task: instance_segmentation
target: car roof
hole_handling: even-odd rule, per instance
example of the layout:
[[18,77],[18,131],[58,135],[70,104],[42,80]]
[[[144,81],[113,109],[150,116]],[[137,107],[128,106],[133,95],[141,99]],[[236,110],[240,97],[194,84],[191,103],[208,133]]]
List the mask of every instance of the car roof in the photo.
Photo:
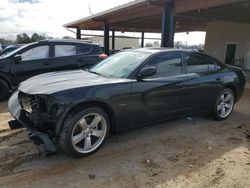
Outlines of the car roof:
[[154,48],[140,48],[134,49],[124,50],[127,51],[133,51],[144,52],[153,54],[163,52],[198,52],[195,50],[189,49],[185,49],[169,48],[163,48],[165,47],[158,48],[152,47]]
[[222,66],[223,64],[222,62],[215,58],[211,56],[210,55],[203,52],[199,52],[198,50],[192,49],[183,49],[171,48],[167,48],[161,47],[159,48],[152,47],[148,48],[139,48],[135,49],[123,50],[124,51],[129,51],[142,52],[149,53],[153,55],[154,54],[158,54],[164,52],[181,52],[192,53],[202,55],[206,57],[207,58],[213,59],[214,60]]

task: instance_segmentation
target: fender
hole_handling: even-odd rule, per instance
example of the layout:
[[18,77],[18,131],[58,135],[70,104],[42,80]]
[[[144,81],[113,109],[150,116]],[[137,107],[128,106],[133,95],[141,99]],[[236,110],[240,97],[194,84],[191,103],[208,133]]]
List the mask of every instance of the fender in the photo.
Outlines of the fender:
[[111,132],[115,132],[116,117],[115,113],[110,105],[105,101],[97,99],[94,99],[90,100],[86,100],[79,102],[81,103],[73,104],[71,105],[66,107],[63,113],[56,123],[55,131],[56,135],[59,135],[60,133],[64,122],[69,115],[75,111],[78,111],[82,109],[87,106],[93,105],[101,108],[105,111],[106,111],[109,116],[111,125]]
[[0,79],[1,79],[7,83],[9,87],[10,91],[12,91],[16,89],[15,85],[14,87],[13,85],[9,78],[3,74],[1,72],[0,74]]

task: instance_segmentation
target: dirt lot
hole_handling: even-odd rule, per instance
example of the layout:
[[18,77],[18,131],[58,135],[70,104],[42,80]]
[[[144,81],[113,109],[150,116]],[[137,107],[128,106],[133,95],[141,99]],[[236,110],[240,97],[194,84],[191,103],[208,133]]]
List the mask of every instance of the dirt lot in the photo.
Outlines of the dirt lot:
[[95,187],[153,187],[157,188],[168,187],[250,187],[250,84],[248,84],[244,96],[238,104],[231,118],[223,122],[218,122],[214,121],[207,115],[169,121],[165,123],[141,128],[112,136],[101,150],[93,156],[82,159],[73,159],[66,156],[62,153],[52,156],[44,156],[39,148],[31,143],[27,138],[25,130],[9,131],[7,123],[11,117],[7,111],[7,103],[0,104],[0,187]]

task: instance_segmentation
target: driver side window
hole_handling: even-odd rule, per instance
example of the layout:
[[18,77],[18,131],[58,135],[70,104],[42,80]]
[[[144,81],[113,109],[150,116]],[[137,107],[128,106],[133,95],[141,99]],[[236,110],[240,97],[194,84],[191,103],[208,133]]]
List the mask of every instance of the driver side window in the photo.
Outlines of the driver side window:
[[22,60],[23,61],[27,61],[41,59],[48,58],[49,56],[49,46],[47,45],[45,45],[43,46],[34,47],[34,48],[28,50],[21,54]]
[[156,74],[148,78],[160,78],[174,76],[180,75],[182,72],[182,59],[180,54],[162,54],[152,59],[152,61],[146,66],[149,67],[156,67]]

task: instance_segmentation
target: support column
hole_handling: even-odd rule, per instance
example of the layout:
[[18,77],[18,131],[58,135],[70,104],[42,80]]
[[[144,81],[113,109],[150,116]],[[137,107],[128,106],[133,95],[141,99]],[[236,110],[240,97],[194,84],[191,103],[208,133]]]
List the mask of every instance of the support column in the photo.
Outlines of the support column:
[[104,51],[106,55],[109,55],[109,25],[105,20],[104,25]]
[[81,29],[77,28],[76,37],[77,39],[81,39]]
[[174,38],[175,26],[174,9],[174,0],[170,0],[172,1],[167,1],[164,9],[162,15],[162,30],[161,43],[161,47],[173,47],[174,45]]
[[115,30],[113,28],[112,33],[112,50],[115,50]]
[[144,32],[142,32],[141,39],[141,46],[143,49],[144,45]]

